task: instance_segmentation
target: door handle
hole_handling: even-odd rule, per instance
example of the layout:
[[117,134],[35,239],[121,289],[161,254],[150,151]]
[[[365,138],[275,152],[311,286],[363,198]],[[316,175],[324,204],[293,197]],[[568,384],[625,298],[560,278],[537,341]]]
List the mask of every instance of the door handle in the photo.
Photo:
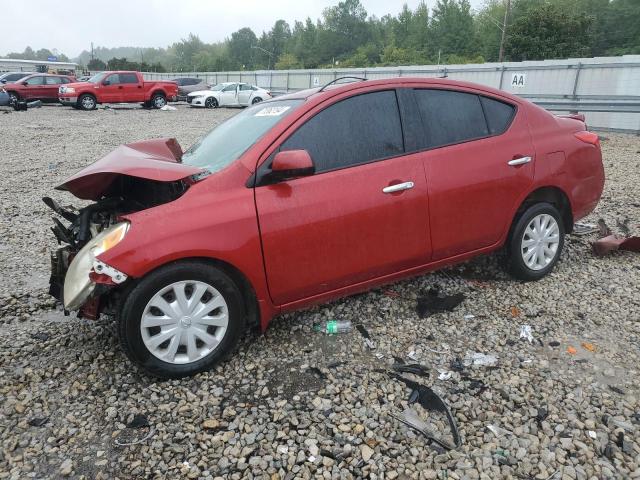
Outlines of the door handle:
[[525,164],[531,162],[532,158],[529,156],[525,156],[527,157],[520,157],[513,159],[508,162],[508,165],[512,166],[516,166]]
[[392,193],[411,189],[414,187],[414,183],[410,181],[406,182],[405,182],[388,186],[382,189],[383,193]]

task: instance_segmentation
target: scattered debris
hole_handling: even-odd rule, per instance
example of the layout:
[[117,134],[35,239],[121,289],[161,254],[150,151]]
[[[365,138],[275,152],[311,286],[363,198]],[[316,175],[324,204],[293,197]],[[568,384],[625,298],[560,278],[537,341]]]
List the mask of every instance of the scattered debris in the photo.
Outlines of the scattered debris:
[[148,427],[150,426],[149,422],[146,416],[142,414],[136,414],[132,420],[127,426],[127,428],[136,429]]
[[45,425],[48,421],[50,417],[36,417],[29,420],[28,423],[31,426],[37,427],[41,427]]
[[510,308],[510,312],[512,317],[515,318],[519,317],[521,314],[521,310],[516,306],[511,306]]
[[412,350],[407,354],[407,358],[414,361],[418,361],[417,355],[415,351],[416,350]]
[[420,376],[425,377],[429,377],[429,368],[423,365],[416,363],[409,364],[403,363],[397,363],[392,366],[393,370],[400,373],[409,373]]
[[577,352],[576,348],[572,346],[568,346],[567,349],[567,353],[569,353],[571,355],[575,355]]
[[529,325],[522,325],[520,328],[520,339],[524,339],[528,341],[529,343],[533,343],[532,327]]
[[582,236],[598,232],[599,230],[598,225],[593,224],[581,223],[579,222],[574,224],[574,227],[572,233],[577,236]]
[[453,372],[449,371],[443,371],[439,373],[438,379],[443,381],[451,379]]
[[547,409],[547,408],[542,407],[537,410],[537,415],[536,413],[535,419],[539,426],[541,426],[542,422],[548,417],[549,413]]
[[493,355],[488,355],[483,353],[477,352],[467,352],[463,362],[465,366],[475,365],[488,367],[497,365],[498,358]]
[[462,361],[459,357],[455,357],[450,363],[450,367],[452,371],[460,372],[464,370],[464,365]]
[[624,395],[626,392],[622,389],[614,385],[608,385],[609,389],[612,391],[621,395]]
[[560,346],[560,342],[556,341],[551,341],[547,344],[552,347],[556,347]]
[[427,296],[418,297],[416,309],[417,313],[420,318],[425,318],[434,314],[446,311],[451,311],[457,307],[465,298],[464,294],[460,293],[448,296],[440,297],[438,288],[432,288],[427,292]]
[[376,348],[376,344],[371,338],[369,333],[363,325],[359,324],[355,326],[357,327],[356,328],[364,338],[364,342],[366,346],[369,350],[375,350]]
[[340,360],[336,360],[338,361],[334,361],[327,364],[327,368],[335,368],[343,365],[347,363],[346,361]]
[[597,221],[599,232],[599,238],[603,237],[610,236],[612,233],[605,221],[601,218]]
[[587,432],[589,437],[593,439],[597,439],[597,435],[595,431],[590,430]]
[[161,106],[160,110],[165,111],[173,111],[177,110],[176,107],[174,107],[170,105],[166,105],[162,107]]
[[487,428],[489,430],[498,438],[500,438],[504,436],[513,433],[505,429],[495,425],[488,425]]
[[30,337],[36,340],[43,341],[47,341],[50,337],[50,335],[48,333],[44,332],[37,332],[33,334]]
[[449,443],[441,437],[436,436],[412,408],[408,408],[404,410],[402,416],[391,415],[397,420],[420,433],[433,442],[448,450],[454,449],[460,447],[462,443],[455,420],[449,409],[442,399],[431,388],[413,381],[395,373],[389,373],[390,376],[404,383],[412,390],[409,399],[409,404],[418,403],[426,410],[440,412],[445,414],[447,418],[453,439],[453,443]]
[[591,343],[584,342],[580,344],[584,349],[591,352],[595,352],[596,351],[596,347],[595,345]]
[[592,244],[594,254],[598,256],[603,256],[613,251],[620,250],[640,253],[640,237],[620,237],[616,235],[611,235],[601,238]]
[[316,331],[328,334],[332,334],[347,333],[351,331],[352,327],[351,321],[347,320],[329,320],[322,323],[313,325],[313,329]]

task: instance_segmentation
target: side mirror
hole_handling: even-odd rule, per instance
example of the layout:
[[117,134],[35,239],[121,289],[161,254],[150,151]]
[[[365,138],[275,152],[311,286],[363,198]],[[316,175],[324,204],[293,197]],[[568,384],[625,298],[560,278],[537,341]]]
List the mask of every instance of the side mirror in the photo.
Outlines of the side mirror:
[[24,81],[20,83],[22,84],[21,85],[25,86],[29,85],[28,82],[29,81]]
[[107,86],[110,85],[110,81],[108,80],[104,80],[102,83],[103,86]]
[[271,169],[271,178],[281,180],[305,176],[312,175],[315,173],[315,166],[312,159],[306,150],[291,150],[278,152],[273,159]]

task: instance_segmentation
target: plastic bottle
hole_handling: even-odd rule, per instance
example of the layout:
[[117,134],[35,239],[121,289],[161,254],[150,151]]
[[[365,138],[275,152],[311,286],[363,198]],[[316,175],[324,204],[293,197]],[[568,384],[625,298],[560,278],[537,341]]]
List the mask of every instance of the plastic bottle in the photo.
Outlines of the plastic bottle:
[[346,333],[351,331],[352,325],[351,321],[347,320],[337,321],[339,320],[329,320],[322,323],[314,325],[314,330],[322,333],[331,334]]

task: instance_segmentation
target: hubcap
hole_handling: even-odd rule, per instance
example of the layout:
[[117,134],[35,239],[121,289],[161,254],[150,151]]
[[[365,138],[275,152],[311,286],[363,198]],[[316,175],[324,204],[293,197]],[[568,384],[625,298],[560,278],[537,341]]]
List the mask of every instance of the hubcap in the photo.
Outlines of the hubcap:
[[172,364],[185,364],[194,362],[208,355],[216,349],[222,340],[228,327],[228,305],[219,291],[206,283],[198,281],[181,281],[166,286],[154,295],[144,309],[140,326],[143,341],[146,347],[155,357]]
[[93,108],[94,104],[93,99],[90,97],[84,97],[82,100],[82,106],[88,109]]
[[533,270],[540,270],[546,267],[553,261],[557,254],[560,241],[560,234],[558,224],[554,217],[548,214],[541,214],[534,217],[525,229],[521,243],[521,255],[527,267]]
[[155,98],[155,106],[159,108],[163,107],[165,104],[166,103],[164,98],[160,96],[159,96]]

